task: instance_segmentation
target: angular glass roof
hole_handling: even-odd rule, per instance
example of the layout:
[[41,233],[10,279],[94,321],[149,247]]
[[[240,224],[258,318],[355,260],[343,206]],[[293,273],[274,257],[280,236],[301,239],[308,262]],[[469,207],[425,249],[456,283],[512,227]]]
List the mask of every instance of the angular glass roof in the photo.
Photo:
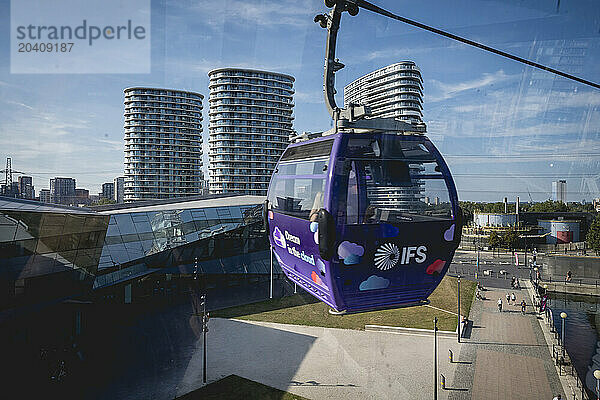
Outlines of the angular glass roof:
[[0,196],[0,211],[18,211],[43,212],[77,214],[97,214],[96,212],[88,208],[76,207],[71,207],[62,205],[46,203],[31,200],[27,200],[8,197]]

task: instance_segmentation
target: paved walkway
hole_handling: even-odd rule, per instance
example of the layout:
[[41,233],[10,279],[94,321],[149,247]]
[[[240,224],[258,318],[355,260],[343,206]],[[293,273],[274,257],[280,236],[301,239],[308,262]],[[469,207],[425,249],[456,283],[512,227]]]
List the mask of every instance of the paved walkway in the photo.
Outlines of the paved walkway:
[[[312,399],[433,399],[433,336],[425,333],[412,334],[349,330],[240,321],[214,318],[210,320],[208,338],[208,382],[215,381],[231,373]],[[527,315],[522,315],[518,304],[523,297],[530,304],[526,290],[516,291],[517,304],[506,305],[506,289],[490,289],[484,293],[489,300],[475,300],[469,317],[474,323],[460,345],[454,337],[438,337],[438,373],[447,377],[447,389],[438,391],[440,400],[449,399],[551,399],[562,390],[537,318],[530,306]],[[123,348],[123,367],[117,379],[95,398],[117,399],[172,399],[202,386],[202,340],[199,334],[197,317],[190,317],[190,309],[181,307],[148,318],[132,328],[132,337]],[[498,313],[496,303],[500,296],[504,301],[504,312]],[[454,353],[455,362],[449,363],[448,349]]]
[[[426,334],[406,334],[363,331],[217,319],[212,319],[208,351],[208,380],[213,381],[230,374],[234,374],[311,399],[433,399],[433,336]],[[199,346],[187,365],[186,372],[178,386],[178,395],[184,394],[201,386],[202,360],[202,348]],[[450,378],[459,364],[450,364],[448,358],[449,348],[457,355],[461,349],[455,337],[438,337],[439,359],[439,372]],[[439,390],[439,400],[446,399],[451,392]]]
[[[486,300],[476,300],[471,311],[472,328],[468,332],[461,350],[459,361],[467,361],[471,364],[459,364],[452,383],[452,388],[470,388],[470,391],[454,391],[448,398],[452,400],[459,399],[551,399],[559,393],[565,398],[561,385],[536,316],[532,308],[527,290],[514,290],[489,288],[484,293]],[[521,314],[519,303],[524,298],[529,305],[526,315]],[[515,293],[517,299],[516,303],[507,304],[506,292]],[[498,312],[497,302],[500,297],[503,302],[503,312]]]

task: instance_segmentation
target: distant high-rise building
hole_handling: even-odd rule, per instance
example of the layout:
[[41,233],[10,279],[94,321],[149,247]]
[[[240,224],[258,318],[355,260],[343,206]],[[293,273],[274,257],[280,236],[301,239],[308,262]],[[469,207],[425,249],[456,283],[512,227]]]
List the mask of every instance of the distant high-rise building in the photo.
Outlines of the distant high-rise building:
[[371,72],[357,79],[344,87],[344,103],[346,107],[351,103],[365,105],[371,108],[372,117],[394,118],[409,123],[421,123],[423,117],[422,110],[423,82],[419,68],[411,61],[402,61]]
[[9,185],[1,185],[0,190],[0,194],[4,196],[17,198],[21,197],[20,191],[19,184],[18,182],[11,182],[11,184]]
[[110,183],[106,183],[102,184],[102,190],[99,194],[99,197],[102,198],[106,199],[113,200],[114,196],[114,183],[112,182],[108,182]]
[[[408,123],[422,123],[422,116],[423,102],[422,98],[423,82],[419,68],[411,61],[402,61],[371,72],[355,80],[344,87],[344,103],[346,108],[350,103],[368,106],[371,110],[370,117],[391,118]],[[410,187],[396,187],[380,186],[369,188],[370,194],[378,207],[394,208],[405,211],[412,209],[418,209],[424,205],[430,205],[432,200],[436,206],[439,205],[439,197],[428,196],[425,200],[426,193],[423,180],[417,182]],[[423,172],[423,166],[413,162],[410,173],[416,175]]]
[[130,201],[179,197],[199,194],[202,177],[202,95],[194,92],[170,89],[134,87],[125,89],[125,158],[124,201]]
[[41,189],[39,193],[39,201],[42,202],[47,203],[51,203],[51,199],[50,190],[48,189]]
[[89,190],[80,188],[76,188],[75,191],[75,203],[79,205],[79,204],[83,204],[86,205],[90,203],[89,192]]
[[73,203],[75,199],[76,180],[73,178],[55,177],[57,178],[50,179],[50,202],[58,204],[64,204],[68,205]]
[[209,129],[209,193],[225,193],[230,192],[254,195],[266,195],[271,174],[279,158],[289,142],[289,138],[292,133],[294,81],[292,76],[279,73],[247,69],[231,68],[221,68],[209,72],[210,83],[209,114],[210,118]]
[[124,202],[124,177],[117,177],[113,179],[114,189],[114,193],[113,200],[114,200],[119,204]]
[[552,199],[555,201],[561,202],[566,204],[567,200],[567,184],[566,180],[560,180],[556,181],[552,181]]
[[20,197],[26,199],[35,199],[35,192],[31,176],[18,176],[18,182],[20,194]]

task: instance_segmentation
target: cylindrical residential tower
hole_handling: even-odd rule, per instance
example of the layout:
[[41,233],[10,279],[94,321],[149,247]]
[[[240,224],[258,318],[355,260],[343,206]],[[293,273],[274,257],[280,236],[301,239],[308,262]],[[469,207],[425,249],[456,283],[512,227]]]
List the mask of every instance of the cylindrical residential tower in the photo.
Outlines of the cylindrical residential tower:
[[292,133],[294,80],[293,76],[272,72],[234,68],[221,68],[209,72],[210,83],[209,112],[209,193],[224,193],[231,192],[252,195],[266,195],[271,174],[280,156],[285,149]]
[[349,103],[366,105],[371,107],[372,117],[381,117],[394,118],[409,123],[422,123],[422,97],[423,83],[420,71],[413,61],[402,61],[371,72],[355,80],[344,88],[344,103],[346,108]]
[[124,90],[125,96],[125,163],[124,200],[127,202],[139,200],[170,198],[201,194],[202,176],[202,95],[198,93],[171,89],[132,87]]

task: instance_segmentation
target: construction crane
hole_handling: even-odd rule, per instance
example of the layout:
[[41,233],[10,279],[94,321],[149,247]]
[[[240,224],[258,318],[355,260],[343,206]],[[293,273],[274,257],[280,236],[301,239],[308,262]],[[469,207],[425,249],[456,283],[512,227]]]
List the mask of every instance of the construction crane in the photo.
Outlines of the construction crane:
[[2,184],[3,187],[2,194],[10,196],[12,191],[13,181],[13,174],[24,174],[24,172],[18,171],[12,169],[12,161],[11,157],[7,157],[6,165],[6,169],[0,170],[0,173],[5,173],[5,179]]

